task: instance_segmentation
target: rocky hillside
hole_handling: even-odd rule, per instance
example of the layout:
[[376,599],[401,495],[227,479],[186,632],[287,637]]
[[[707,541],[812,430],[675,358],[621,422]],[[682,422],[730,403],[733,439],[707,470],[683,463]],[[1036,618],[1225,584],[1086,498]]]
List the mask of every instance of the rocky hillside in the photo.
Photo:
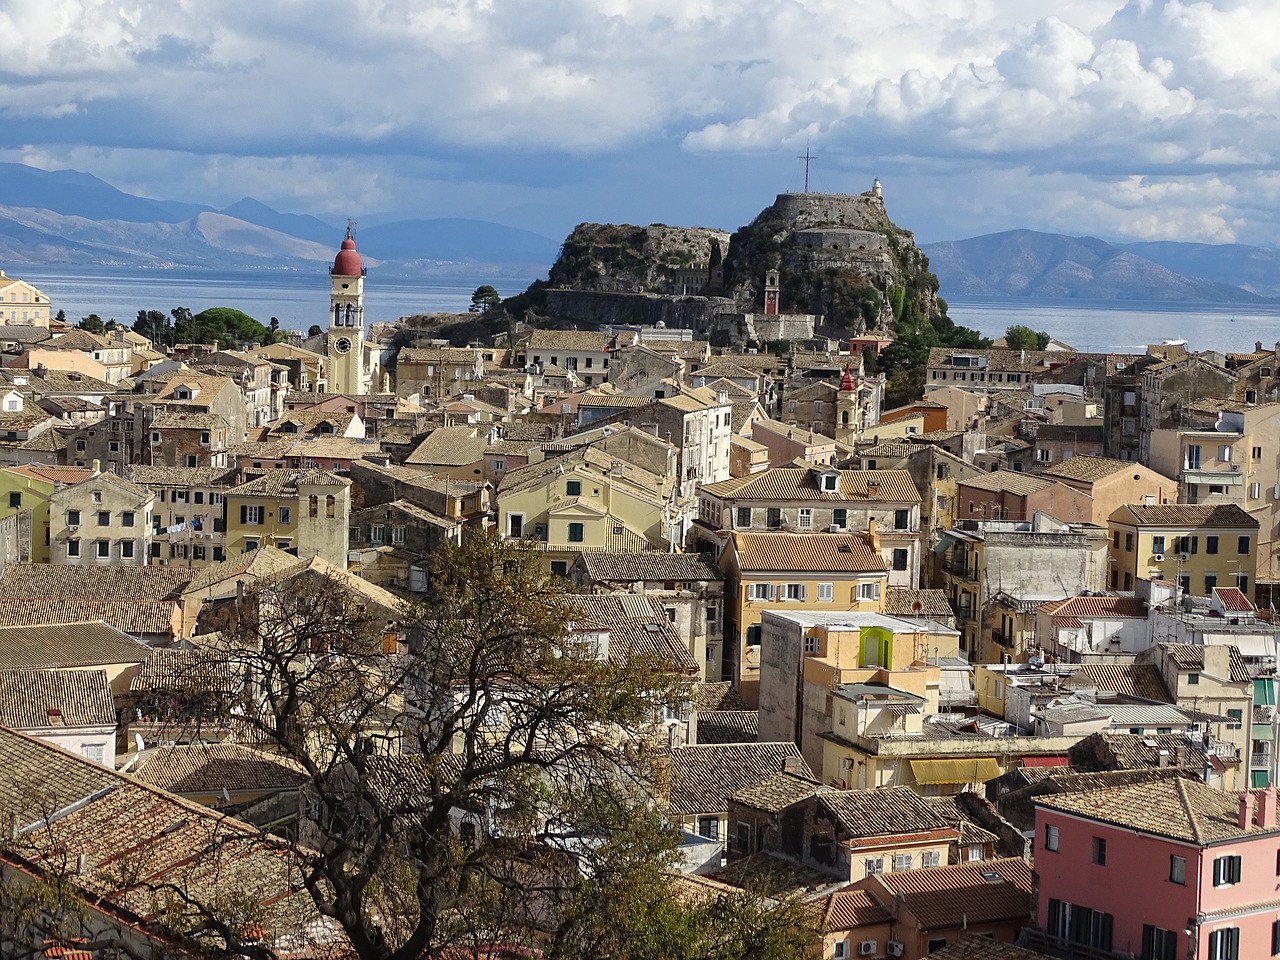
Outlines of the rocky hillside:
[[[602,299],[617,315],[650,318],[674,311],[700,329],[712,314],[763,312],[763,283],[768,269],[780,271],[781,312],[821,316],[817,332],[840,339],[870,330],[894,330],[945,321],[945,307],[937,298],[938,284],[911,233],[892,224],[880,196],[870,192],[862,195],[784,194],[746,226],[731,234],[713,229],[580,223],[566,240],[546,282],[537,285],[536,296],[518,302],[573,321],[593,324],[600,318]],[[724,288],[711,290],[703,310],[691,312],[690,298],[672,293],[672,283],[682,270],[707,267],[723,255]]]
[[660,224],[641,226],[584,223],[578,225],[566,240],[549,275],[549,286],[586,292],[639,294],[660,292],[675,271],[709,263],[718,245],[721,257],[730,240],[727,232],[713,229],[671,227]]
[[874,330],[893,330],[900,322],[930,322],[945,312],[937,297],[938,284],[911,233],[894,225],[887,216],[881,196],[869,193],[856,196],[809,194],[782,194],[750,224],[733,233],[726,259],[726,286],[743,312],[760,311],[763,300],[763,283],[766,271],[776,267],[780,272],[781,312],[821,315],[825,318],[820,331],[839,338]]

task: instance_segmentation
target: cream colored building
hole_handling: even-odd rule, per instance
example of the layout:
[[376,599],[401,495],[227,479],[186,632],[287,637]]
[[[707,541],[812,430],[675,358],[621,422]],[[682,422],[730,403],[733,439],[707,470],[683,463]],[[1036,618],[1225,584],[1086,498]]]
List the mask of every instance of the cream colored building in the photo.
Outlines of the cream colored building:
[[49,300],[42,292],[26,281],[9,277],[0,269],[0,322],[4,325],[25,325],[45,327],[50,326],[51,318]]
[[146,566],[153,532],[154,495],[147,489],[109,473],[97,473],[92,477],[54,491],[49,498],[50,563],[86,566]]
[[532,540],[545,548],[551,572],[564,576],[576,556],[586,550],[637,551],[666,548],[676,519],[672,507],[674,478],[655,474],[592,447],[584,447],[559,457],[539,461],[506,473],[496,494],[499,531],[510,540]]

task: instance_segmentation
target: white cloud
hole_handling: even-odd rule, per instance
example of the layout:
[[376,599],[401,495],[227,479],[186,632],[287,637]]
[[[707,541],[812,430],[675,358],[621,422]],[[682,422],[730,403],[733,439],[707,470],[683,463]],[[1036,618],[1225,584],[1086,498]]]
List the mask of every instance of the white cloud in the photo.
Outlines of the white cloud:
[[[626,189],[660,198],[673,176],[671,144],[701,158],[788,157],[809,140],[830,171],[875,166],[887,182],[893,164],[913,183],[924,170],[941,186],[939,202],[961,204],[953,185],[989,176],[978,197],[1009,196],[1007,226],[1084,210],[1100,218],[1096,231],[1190,229],[1202,236],[1263,235],[1275,214],[1245,198],[1244,179],[1274,164],[1280,74],[1271,39],[1280,34],[1280,6],[1249,2],[990,0],[556,0],[426,0],[406,5],[377,0],[209,0],[199,5],[162,0],[10,0],[0,12],[0,59],[7,71],[0,93],[9,154],[26,149],[156,195],[249,193],[293,209],[378,208],[472,200],[489,211],[573,197],[572,184],[539,185],[566,161],[621,166],[633,154],[653,153],[669,165]],[[1185,212],[1152,207],[1126,224],[1107,211],[1125,210],[1123,184],[1137,178],[1149,187],[1177,176],[1189,183]],[[1231,196],[1208,202],[1215,181],[1237,184]],[[954,218],[936,210],[921,212],[934,225]],[[1002,203],[973,213],[990,221]]]

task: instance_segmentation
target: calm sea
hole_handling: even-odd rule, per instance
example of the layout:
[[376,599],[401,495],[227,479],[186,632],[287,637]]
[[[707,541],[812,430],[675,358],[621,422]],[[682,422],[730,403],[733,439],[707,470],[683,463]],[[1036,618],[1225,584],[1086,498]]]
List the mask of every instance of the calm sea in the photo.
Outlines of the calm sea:
[[[168,311],[182,305],[196,312],[211,306],[232,306],[265,323],[275,316],[286,329],[305,329],[314,323],[325,325],[330,281],[321,268],[313,274],[281,271],[233,272],[56,267],[18,267],[9,272],[39,286],[73,321],[91,313],[131,324],[140,309]],[[1186,339],[1192,349],[1248,350],[1259,340],[1269,347],[1280,340],[1280,305],[1214,305],[1074,300],[1006,300],[947,297],[951,319],[995,338],[1013,324],[1025,324],[1087,351],[1133,352],[1167,339]],[[369,322],[388,321],[421,312],[465,312],[473,289],[488,282],[505,297],[520,292],[534,279],[493,278],[480,275],[444,281],[379,279],[374,271],[366,281],[366,317]]]
[[[54,310],[63,309],[71,322],[93,313],[131,325],[140,310],[159,310],[167,314],[174,307],[189,307],[195,314],[211,306],[227,306],[239,309],[266,325],[275,316],[282,328],[306,330],[312,324],[326,325],[329,302],[329,278],[322,267],[313,274],[288,271],[224,272],[189,270],[16,266],[7,272],[33,283],[49,297]],[[491,283],[504,297],[519,293],[533,280],[478,276],[444,281],[383,280],[371,275],[366,281],[365,319],[369,322],[391,321],[422,312],[466,312],[475,287]]]

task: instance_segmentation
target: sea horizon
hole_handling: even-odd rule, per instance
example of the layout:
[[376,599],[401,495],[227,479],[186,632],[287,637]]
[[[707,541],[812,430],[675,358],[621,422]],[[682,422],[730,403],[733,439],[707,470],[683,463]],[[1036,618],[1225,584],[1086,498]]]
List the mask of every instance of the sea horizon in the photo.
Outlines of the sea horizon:
[[[198,268],[150,268],[55,264],[51,265],[15,265],[9,273],[31,282],[49,296],[53,310],[63,309],[72,323],[92,313],[131,326],[140,310],[168,311],[179,306],[198,312],[214,305],[238,308],[266,325],[275,316],[282,328],[305,331],[311,324],[326,324],[330,278],[321,264],[314,270],[209,270]],[[1259,342],[1271,348],[1280,340],[1280,303],[1202,303],[1068,299],[1054,300],[951,296],[940,290],[952,320],[991,338],[1001,336],[1010,325],[1023,324],[1087,352],[1140,353],[1149,345],[1171,340],[1186,340],[1190,349],[1246,353]],[[472,293],[479,285],[492,284],[504,298],[523,292],[536,277],[497,276],[484,272],[437,278],[379,277],[375,269],[366,279],[366,321],[391,322],[420,312],[466,313]]]

